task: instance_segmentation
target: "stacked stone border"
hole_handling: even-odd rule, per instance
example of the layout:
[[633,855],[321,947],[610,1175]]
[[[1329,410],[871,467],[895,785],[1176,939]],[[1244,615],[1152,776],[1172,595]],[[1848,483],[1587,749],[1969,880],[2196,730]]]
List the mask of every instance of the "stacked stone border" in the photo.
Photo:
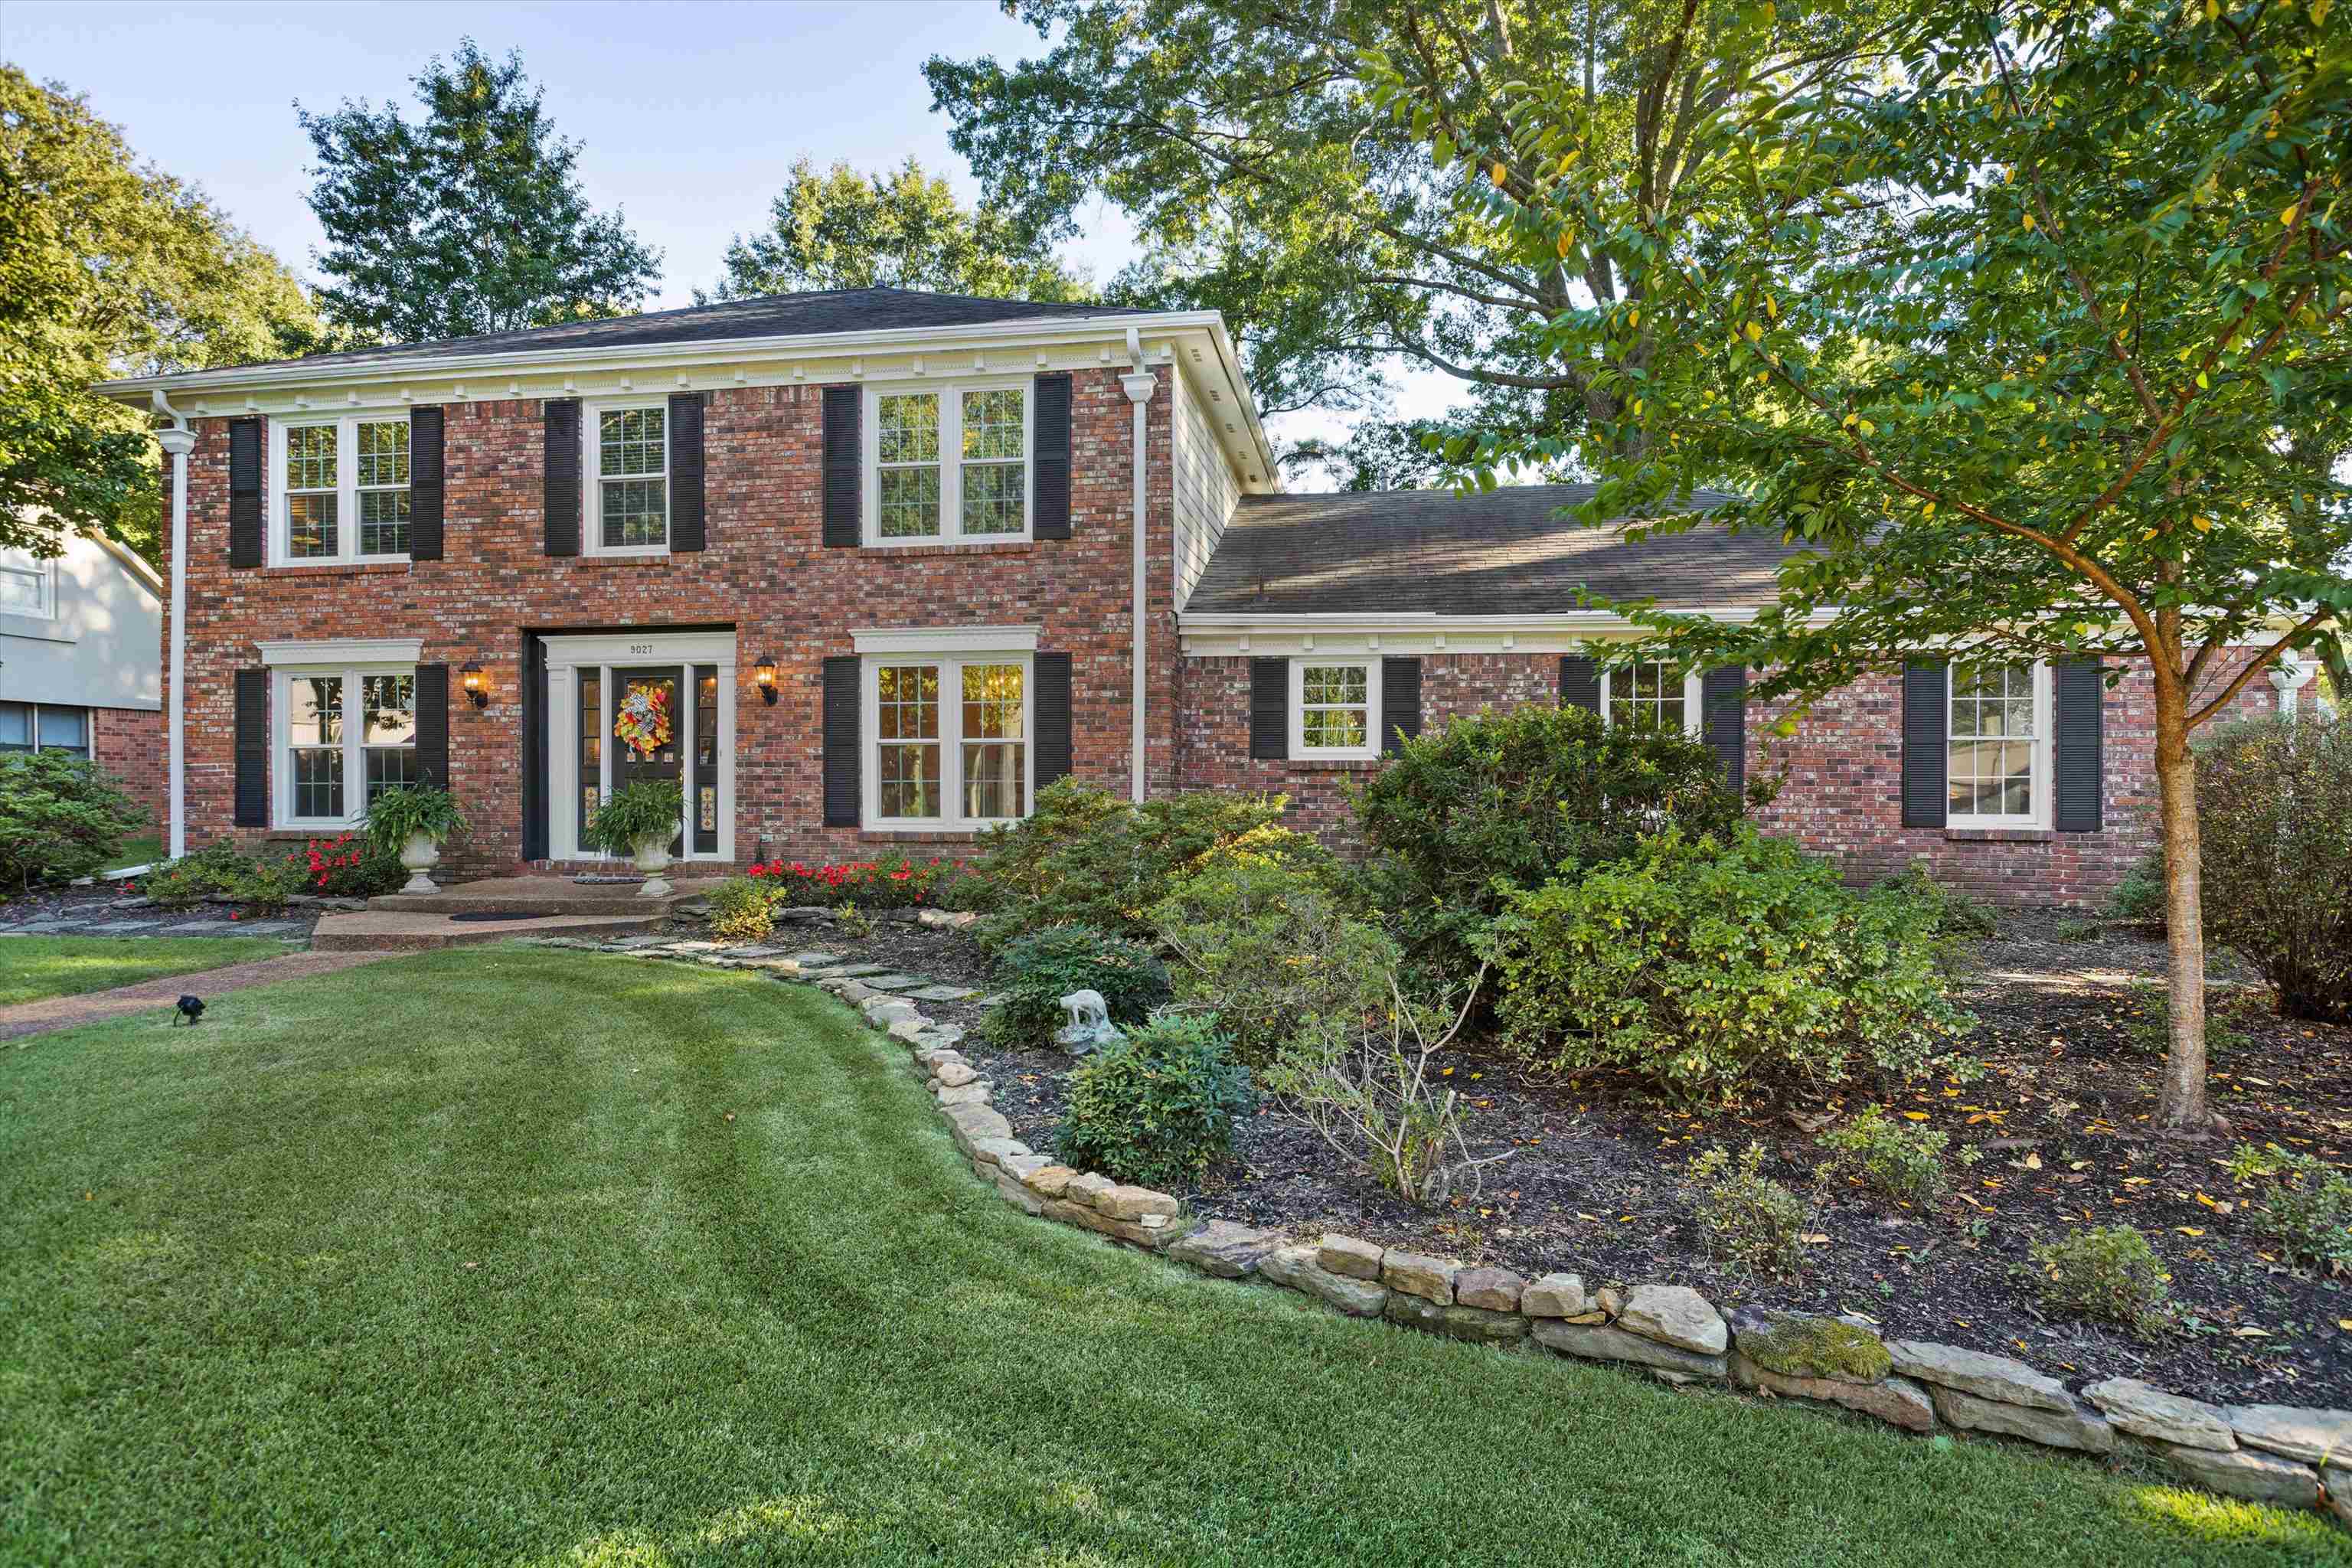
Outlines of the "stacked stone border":
[[[1588,1288],[1580,1274],[1559,1272],[1534,1279],[1330,1233],[1309,1244],[1223,1220],[1196,1222],[1175,1196],[1071,1167],[1029,1148],[991,1102],[992,1085],[958,1049],[964,1029],[931,1020],[910,999],[770,951],[641,937],[603,950],[763,972],[777,980],[813,984],[856,1007],[869,1025],[904,1049],[974,1173],[1023,1212],[1149,1250],[1216,1279],[1267,1280],[1352,1318],[1376,1318],[1458,1340],[1513,1349],[1529,1342],[1567,1356],[1640,1369],[1675,1385],[1727,1384],[1744,1391],[1841,1406],[1918,1435],[1956,1428],[2102,1457],[2134,1450],[2158,1458],[2181,1481],[2229,1497],[2284,1507],[2321,1509],[2352,1527],[2352,1411],[2268,1405],[2223,1406],[2161,1391],[2133,1378],[2108,1378],[2076,1391],[2012,1358],[1918,1340],[1883,1340],[1864,1319],[1810,1317],[1743,1307],[1726,1318],[1695,1289],[1664,1283]],[[959,926],[973,917],[923,910],[920,923]],[[597,949],[599,944],[557,937],[541,945]]]

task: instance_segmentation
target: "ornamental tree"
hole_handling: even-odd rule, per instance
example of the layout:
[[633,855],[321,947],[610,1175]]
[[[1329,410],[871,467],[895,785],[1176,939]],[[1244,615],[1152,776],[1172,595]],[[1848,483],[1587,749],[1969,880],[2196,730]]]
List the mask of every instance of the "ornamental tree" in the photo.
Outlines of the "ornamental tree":
[[[1549,171],[1530,196],[1479,175],[1461,195],[1537,256],[1595,246],[1616,258],[1643,303],[1589,299],[1548,324],[1556,353],[1588,358],[1643,332],[1659,352],[1598,374],[1623,410],[1585,437],[1461,437],[1456,456],[1484,470],[1581,457],[1602,479],[1585,521],[1642,514],[1702,484],[1739,492],[1712,521],[1806,542],[1780,573],[1779,603],[1744,627],[1623,604],[1678,658],[1761,667],[1752,695],[1803,700],[1937,647],[2006,662],[2107,656],[2111,682],[2136,663],[2152,679],[2170,950],[2170,1039],[2158,1121],[2183,1133],[2207,1129],[2199,837],[2192,738],[2284,649],[2319,646],[2352,616],[2352,493],[2336,475],[2352,439],[2352,40],[2329,5],[2025,1],[1979,6],[1927,0],[1906,23],[1899,69],[1840,69],[1818,87],[1734,104],[1694,131],[1710,162],[1737,172],[1738,210],[1703,227],[1585,171],[1578,106],[1536,78],[1516,97],[1508,145],[1515,165]],[[1727,23],[1762,47],[1780,26],[1767,5]],[[1381,91],[1393,114],[1414,112],[1406,79],[1392,75]],[[1701,520],[1663,514],[1649,528],[1678,531]]]

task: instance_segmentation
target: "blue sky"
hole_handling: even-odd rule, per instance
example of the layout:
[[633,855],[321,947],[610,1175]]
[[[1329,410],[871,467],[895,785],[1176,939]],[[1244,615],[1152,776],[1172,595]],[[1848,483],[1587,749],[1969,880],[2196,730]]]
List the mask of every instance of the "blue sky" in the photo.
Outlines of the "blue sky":
[[[596,208],[621,207],[637,235],[664,252],[661,290],[647,308],[690,304],[693,289],[714,281],[730,236],[759,226],[794,160],[845,161],[869,174],[911,156],[950,178],[968,201],[980,192],[931,108],[919,67],[930,55],[1015,57],[1040,51],[1039,37],[984,0],[883,0],[865,5],[572,0],[560,4],[340,3],[148,4],[142,0],[7,0],[0,5],[0,58],[87,96],[95,111],[121,127],[137,153],[194,184],[305,278],[322,237],[304,200],[311,149],[295,117],[294,100],[317,112],[352,98],[415,108],[409,78],[469,34],[493,55],[519,48],[560,132],[583,142],[578,173]],[[1086,215],[1066,256],[1101,281],[1132,256],[1134,233],[1120,212],[1104,205]],[[1439,414],[1449,402],[1449,378],[1423,373],[1403,376],[1401,412]],[[1275,422],[1276,439],[1342,434],[1343,423],[1309,413]]]

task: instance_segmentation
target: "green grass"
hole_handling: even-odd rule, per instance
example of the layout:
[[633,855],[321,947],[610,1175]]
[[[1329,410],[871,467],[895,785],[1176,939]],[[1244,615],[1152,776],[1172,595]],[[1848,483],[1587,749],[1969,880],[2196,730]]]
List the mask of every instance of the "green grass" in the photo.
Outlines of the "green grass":
[[175,938],[31,937],[0,940],[0,1006],[109,989],[159,977],[194,973],[280,955],[291,951],[286,942],[266,938]]
[[898,1056],[829,1000],[750,975],[500,947],[431,954],[224,996],[198,1030],[149,1016],[33,1039],[0,1069],[0,1559],[48,1563],[1013,1563],[1048,1568],[1141,1563],[2132,1564],[2352,1561],[2329,1526],[1982,1442],[1936,1445],[1783,1405],[1753,1406],[1536,1353],[1509,1355],[1333,1317],[1281,1292],[1214,1281],[1019,1215],[971,1178]]
[[144,836],[124,841],[111,864],[115,868],[125,868],[154,863],[164,858],[162,836],[151,833]]

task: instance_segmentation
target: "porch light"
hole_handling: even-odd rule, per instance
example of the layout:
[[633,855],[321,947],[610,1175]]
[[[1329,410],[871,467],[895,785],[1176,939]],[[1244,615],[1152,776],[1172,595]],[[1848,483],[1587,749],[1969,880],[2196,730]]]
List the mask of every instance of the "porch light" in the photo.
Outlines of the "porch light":
[[479,664],[469,662],[461,667],[461,681],[463,689],[473,704],[478,709],[486,708],[488,701],[487,679]]
[[772,706],[777,700],[778,665],[772,655],[762,655],[756,661],[754,667],[754,679],[761,693],[764,703]]

